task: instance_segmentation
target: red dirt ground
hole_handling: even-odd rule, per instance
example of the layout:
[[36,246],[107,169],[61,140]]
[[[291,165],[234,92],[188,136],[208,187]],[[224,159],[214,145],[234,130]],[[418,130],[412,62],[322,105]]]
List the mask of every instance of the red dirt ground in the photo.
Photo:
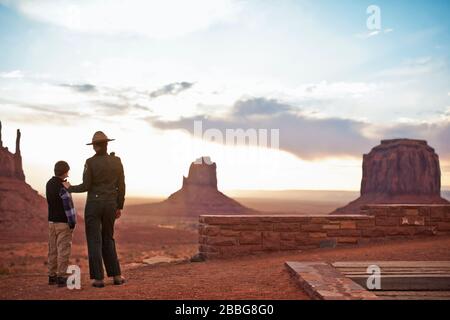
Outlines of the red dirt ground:
[[131,268],[123,272],[128,281],[124,286],[115,286],[108,284],[103,290],[90,287],[86,270],[83,270],[82,289],[71,291],[65,288],[50,287],[46,284],[47,280],[45,274],[13,274],[0,276],[0,299],[307,299],[306,295],[294,284],[283,264],[287,260],[308,261],[318,261],[407,260],[450,260],[450,236],[435,237],[411,240],[399,240],[387,243],[369,244],[363,246],[333,249],[319,249],[307,251],[271,254],[224,260],[209,261],[200,263],[191,263],[171,264]]

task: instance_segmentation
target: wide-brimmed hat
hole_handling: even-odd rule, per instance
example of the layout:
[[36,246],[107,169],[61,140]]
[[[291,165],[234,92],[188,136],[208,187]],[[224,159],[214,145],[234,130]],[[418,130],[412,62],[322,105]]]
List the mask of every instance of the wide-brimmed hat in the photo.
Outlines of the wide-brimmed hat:
[[114,139],[109,139],[106,135],[106,134],[101,131],[97,131],[93,136],[92,141],[91,143],[87,143],[87,145],[93,145],[94,143],[107,142],[116,140]]

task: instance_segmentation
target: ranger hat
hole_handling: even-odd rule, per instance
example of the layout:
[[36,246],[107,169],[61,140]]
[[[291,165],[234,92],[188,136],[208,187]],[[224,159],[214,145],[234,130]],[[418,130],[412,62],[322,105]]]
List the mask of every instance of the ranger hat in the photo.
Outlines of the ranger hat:
[[93,136],[92,141],[91,143],[87,143],[87,145],[93,145],[94,143],[107,142],[116,140],[114,139],[109,139],[106,135],[106,134],[101,131],[97,131]]

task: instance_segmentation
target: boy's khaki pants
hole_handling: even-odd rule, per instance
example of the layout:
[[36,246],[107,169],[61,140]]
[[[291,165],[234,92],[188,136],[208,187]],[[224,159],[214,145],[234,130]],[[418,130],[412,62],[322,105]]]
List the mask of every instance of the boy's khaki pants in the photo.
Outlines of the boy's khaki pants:
[[72,235],[73,231],[67,223],[57,223],[49,222],[49,232],[48,255],[48,268],[49,276],[66,277],[71,251],[72,239]]

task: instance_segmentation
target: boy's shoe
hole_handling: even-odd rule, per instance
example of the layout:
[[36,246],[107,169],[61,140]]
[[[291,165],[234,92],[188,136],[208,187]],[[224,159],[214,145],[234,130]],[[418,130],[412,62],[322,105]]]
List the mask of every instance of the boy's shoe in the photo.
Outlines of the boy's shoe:
[[55,276],[49,276],[48,279],[48,284],[51,285],[56,285],[57,283],[57,277]]
[[103,288],[105,285],[103,280],[95,280],[92,282],[92,286],[96,288]]
[[127,281],[121,276],[115,276],[113,280],[113,284],[116,285],[121,285],[125,283]]
[[67,285],[67,277],[57,277],[57,283],[58,287],[66,287]]

